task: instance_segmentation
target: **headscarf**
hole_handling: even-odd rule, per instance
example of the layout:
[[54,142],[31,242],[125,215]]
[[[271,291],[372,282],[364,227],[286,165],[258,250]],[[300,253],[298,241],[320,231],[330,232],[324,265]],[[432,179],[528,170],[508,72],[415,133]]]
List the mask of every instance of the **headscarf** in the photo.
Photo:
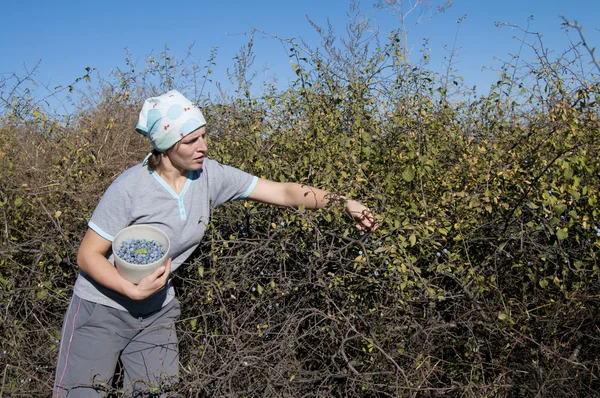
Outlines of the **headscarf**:
[[172,90],[162,95],[150,98],[145,101],[140,113],[136,129],[136,131],[142,134],[150,139],[154,148],[159,152],[163,152],[187,135],[206,124],[203,114],[195,105],[176,90]]

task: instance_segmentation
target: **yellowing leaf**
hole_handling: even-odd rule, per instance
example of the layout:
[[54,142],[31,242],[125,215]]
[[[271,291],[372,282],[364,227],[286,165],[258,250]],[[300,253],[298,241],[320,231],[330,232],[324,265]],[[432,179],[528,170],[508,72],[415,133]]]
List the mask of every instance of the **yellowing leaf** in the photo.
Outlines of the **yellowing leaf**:
[[60,210],[55,212],[55,217],[58,218],[62,215],[62,213]]
[[416,236],[413,232],[413,234],[411,234],[409,238],[409,241],[412,247],[413,246],[416,244]]
[[259,283],[257,286],[257,290],[260,296],[261,294],[262,296],[262,294],[264,290],[264,289]]

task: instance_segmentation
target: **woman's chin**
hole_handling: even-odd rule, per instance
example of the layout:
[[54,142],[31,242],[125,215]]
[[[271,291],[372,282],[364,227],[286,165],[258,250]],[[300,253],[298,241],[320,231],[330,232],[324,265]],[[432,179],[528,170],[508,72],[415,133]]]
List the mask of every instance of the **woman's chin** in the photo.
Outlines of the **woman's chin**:
[[197,170],[202,169],[204,161],[204,159],[200,159],[202,160],[194,160],[190,166],[190,169],[193,170]]

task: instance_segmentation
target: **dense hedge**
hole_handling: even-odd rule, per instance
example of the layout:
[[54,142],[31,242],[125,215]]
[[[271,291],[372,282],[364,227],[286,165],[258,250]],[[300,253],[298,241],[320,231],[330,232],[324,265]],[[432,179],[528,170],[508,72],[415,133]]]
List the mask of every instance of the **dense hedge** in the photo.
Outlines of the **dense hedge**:
[[[497,85],[485,96],[451,96],[449,86],[463,86],[404,59],[399,40],[392,33],[387,44],[353,59],[357,52],[336,51],[324,40],[324,51],[307,54],[290,41],[290,55],[299,80],[283,92],[267,85],[262,96],[252,96],[242,75],[237,76],[240,87],[236,96],[203,102],[211,133],[210,157],[263,177],[311,184],[362,200],[376,211],[380,227],[375,233],[361,234],[336,205],[313,213],[239,201],[219,209],[200,249],[176,278],[183,314],[179,325],[182,373],[175,392],[188,396],[330,396],[593,397],[600,391],[598,310],[600,302],[599,145],[598,75],[582,75],[572,71],[573,60],[540,58],[528,70],[512,75],[510,62]],[[34,107],[5,108],[0,125],[0,318],[2,393],[6,396],[49,396],[63,316],[77,272],[75,257],[87,220],[102,192],[121,171],[141,160],[150,146],[133,132],[140,102],[161,87],[140,86],[133,70],[118,76],[119,84],[106,85],[66,123]],[[347,45],[356,50],[363,32],[356,31]],[[159,70],[145,71],[161,77],[160,84],[173,84]]]

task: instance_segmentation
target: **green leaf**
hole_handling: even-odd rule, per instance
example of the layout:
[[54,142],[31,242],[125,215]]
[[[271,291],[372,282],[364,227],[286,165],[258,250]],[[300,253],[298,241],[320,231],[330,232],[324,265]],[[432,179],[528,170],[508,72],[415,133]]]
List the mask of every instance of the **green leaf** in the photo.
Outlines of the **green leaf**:
[[416,236],[413,232],[413,234],[411,234],[409,238],[409,241],[412,247],[413,246],[416,244]]
[[15,207],[19,207],[22,206],[23,202],[22,198],[21,197],[17,197],[14,202]]
[[564,204],[558,204],[554,206],[554,211],[556,215],[560,215],[561,214],[566,210],[567,206]]
[[410,166],[407,166],[404,170],[402,174],[402,177],[405,181],[410,182],[414,179],[415,175],[414,169]]
[[371,134],[367,131],[363,131],[361,135],[361,137],[365,142],[369,142],[373,139],[372,138]]
[[565,178],[569,179],[573,177],[574,174],[573,169],[569,168],[567,168],[564,173]]
[[556,233],[557,237],[559,240],[563,240],[567,238],[568,236],[568,228],[559,228]]
[[503,313],[499,313],[498,316],[499,319],[504,321],[504,320],[508,319],[508,318],[507,314]]
[[546,279],[542,279],[539,281],[539,285],[543,288],[547,288],[548,284],[548,281]]
[[259,295],[262,295],[264,290],[264,288],[259,284],[257,284],[257,290]]

